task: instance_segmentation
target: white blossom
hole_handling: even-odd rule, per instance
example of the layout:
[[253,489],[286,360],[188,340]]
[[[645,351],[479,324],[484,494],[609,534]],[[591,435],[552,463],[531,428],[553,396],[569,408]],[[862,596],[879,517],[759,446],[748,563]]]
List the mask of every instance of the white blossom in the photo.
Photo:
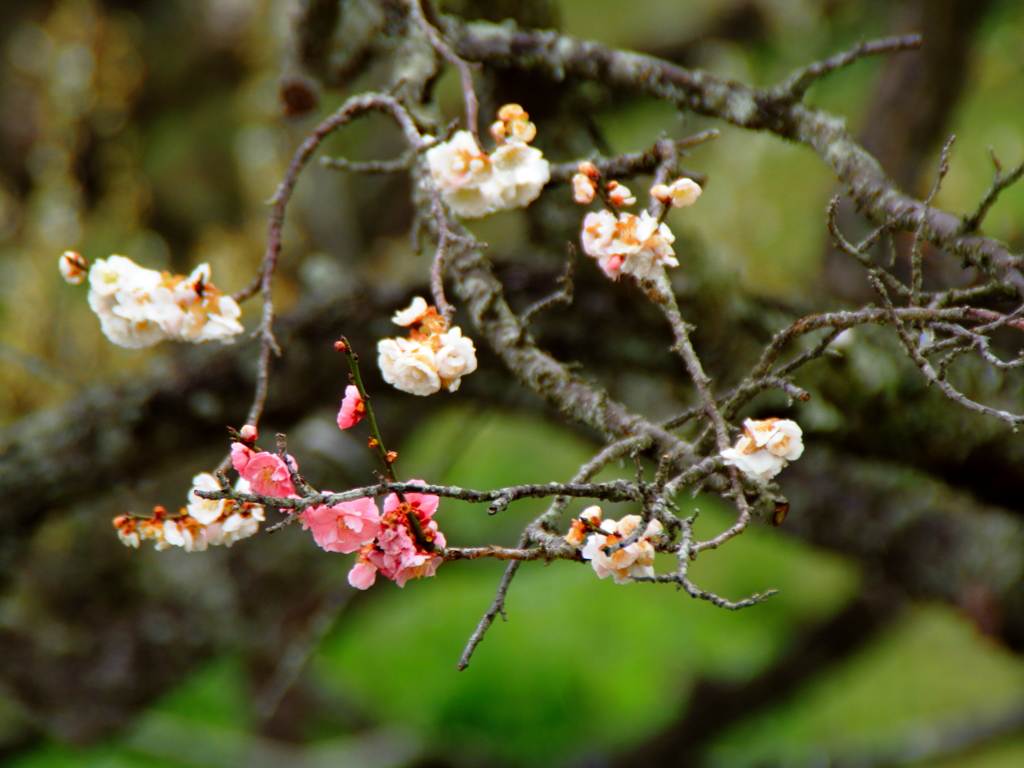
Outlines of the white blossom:
[[494,189],[493,193],[501,203],[495,210],[504,210],[527,206],[538,197],[543,187],[550,179],[550,167],[540,150],[518,142],[511,142],[499,147],[490,155],[494,172],[489,183]]
[[527,145],[535,137],[536,129],[528,120],[528,115],[517,105],[507,105],[499,111],[499,121],[491,126],[491,133],[500,144],[489,154],[485,153],[468,131],[457,131],[449,141],[437,144],[425,153],[432,180],[447,204],[456,214],[465,218],[478,218],[491,213],[525,206],[534,201],[550,178],[549,164],[540,151]]
[[258,532],[260,522],[264,520],[263,506],[253,505],[254,508],[245,512],[237,512],[231,515],[220,524],[220,535],[217,543],[230,547],[237,541],[251,536]]
[[622,212],[617,219],[610,211],[589,212],[584,219],[581,240],[584,252],[597,260],[600,268],[612,279],[617,279],[620,273],[632,274],[638,278],[653,277],[657,271],[666,266],[679,266],[671,245],[675,238],[666,224],[660,223],[645,210],[638,216]]
[[650,195],[664,204],[669,204],[675,207],[684,207],[692,205],[702,193],[701,187],[695,182],[687,178],[681,178],[668,185],[659,184],[651,188]]
[[420,324],[411,333],[411,338],[382,339],[378,344],[378,363],[385,381],[403,391],[418,395],[430,395],[444,388],[453,393],[459,389],[462,377],[476,370],[477,364],[474,344],[457,326],[447,327],[447,320],[437,315],[435,307],[428,307],[422,298],[417,297],[408,308],[397,313],[392,320],[401,325]]
[[449,392],[454,392],[459,388],[461,377],[476,370],[477,364],[475,353],[475,348],[471,339],[463,336],[459,327],[453,326],[450,330],[437,336],[441,345],[435,354],[435,362],[438,375]]
[[181,331],[181,339],[195,343],[209,341],[219,341],[225,344],[234,343],[234,337],[245,329],[238,321],[242,311],[232,297],[222,296],[217,299],[216,311],[203,311],[201,307],[193,307],[186,318]]
[[80,284],[85,280],[88,269],[88,262],[79,254],[72,251],[66,251],[61,256],[59,260],[59,269],[62,276],[66,282],[72,285],[76,285]]
[[[208,543],[204,526],[189,517],[183,518],[169,519],[164,521],[163,534],[163,543],[172,546],[179,546],[189,552],[206,551]],[[158,543],[157,548],[161,548]]]
[[627,187],[615,181],[610,181],[607,186],[609,198],[614,205],[619,206],[628,206],[636,203],[636,198]]
[[726,464],[735,466],[757,482],[766,483],[776,476],[789,462],[798,459],[803,454],[802,429],[792,420],[774,419],[758,420],[747,419],[744,423],[744,433],[733,448],[726,448],[720,453]]
[[127,530],[119,528],[117,532],[119,538],[124,545],[138,549],[140,545],[140,535],[137,530],[133,529]]
[[457,131],[450,141],[440,143],[428,150],[425,155],[433,182],[446,202],[455,213],[465,218],[477,218],[497,210],[496,188],[492,186],[484,186],[494,174],[490,159],[480,148],[469,131]]
[[98,260],[89,271],[89,305],[100,319],[103,332],[116,345],[131,348],[148,347],[166,339],[197,343],[215,340],[230,344],[243,329],[238,321],[241,311],[234,299],[222,295],[210,282],[210,268],[206,263],[197,267],[189,277],[174,276],[141,267],[126,257],[114,255],[105,260]]
[[165,339],[165,334],[159,323],[143,318],[133,321],[120,316],[112,311],[119,305],[113,295],[104,295],[90,289],[88,297],[89,304],[100,320],[102,333],[114,344],[126,348],[141,348],[151,346]]
[[378,363],[385,381],[400,390],[411,394],[425,396],[439,391],[441,383],[437,370],[434,351],[429,343],[403,338],[381,340],[378,344]]
[[582,205],[586,205],[594,201],[596,193],[596,187],[594,181],[587,176],[581,173],[577,173],[572,177],[573,193],[573,198],[575,202]]
[[194,491],[220,491],[220,486],[215,477],[209,473],[200,473],[192,478],[192,488],[188,494],[189,503],[187,509],[189,515],[203,525],[208,525],[219,519],[224,512],[228,500],[209,500],[196,495]]
[[[582,557],[590,561],[599,578],[603,579],[612,574],[615,584],[628,584],[636,577],[653,577],[655,573],[653,566],[656,551],[649,540],[663,532],[662,524],[656,520],[649,521],[641,537],[633,543],[608,556],[603,550],[606,546],[613,545],[630,535],[643,520],[639,515],[627,515],[618,521],[605,520],[599,524],[604,534],[590,534],[581,552]],[[591,507],[585,513],[590,513],[588,519],[593,523],[597,523]]]
[[428,307],[427,302],[422,297],[416,296],[406,309],[396,312],[392,318],[392,322],[400,326],[409,326],[416,323],[427,313]]

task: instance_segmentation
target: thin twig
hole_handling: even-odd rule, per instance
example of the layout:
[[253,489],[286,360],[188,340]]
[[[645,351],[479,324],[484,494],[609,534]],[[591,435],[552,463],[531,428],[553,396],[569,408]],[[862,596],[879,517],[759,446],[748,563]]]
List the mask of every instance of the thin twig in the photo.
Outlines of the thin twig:
[[570,242],[567,246],[568,255],[564,274],[556,280],[562,286],[558,291],[536,302],[526,309],[519,318],[523,328],[527,327],[534,316],[547,309],[558,304],[564,303],[568,306],[572,306],[574,289],[573,278],[573,273],[576,256],[576,245]]
[[[467,642],[456,668],[461,671],[467,668],[472,655],[496,617],[499,613],[506,622],[505,602],[510,585],[522,561],[513,559],[507,566],[500,582],[494,599]],[[520,540],[518,548],[522,549],[528,542],[528,536],[524,535]]]
[[[649,174],[655,171],[662,159],[657,142],[651,149],[638,153],[627,153],[611,158],[596,157],[587,160],[595,165],[605,180],[629,178],[641,174]],[[551,166],[549,184],[566,183],[578,172],[578,167],[581,161],[575,161]],[[674,147],[682,155],[685,149],[716,138],[721,134],[718,130],[712,129],[673,143]],[[679,170],[679,175],[690,179],[703,186],[707,183],[706,175],[685,170]]]
[[950,136],[943,148],[940,158],[939,169],[932,187],[924,203],[924,209],[925,213],[914,233],[910,254],[911,270],[910,304],[914,306],[921,306],[925,303],[925,299],[922,295],[923,283],[923,246],[926,239],[925,229],[932,203],[950,169],[950,158],[955,136]]
[[474,88],[471,65],[457,55],[438,30],[425,18],[422,6],[418,0],[406,0],[406,5],[414,22],[425,34],[431,46],[446,62],[458,70],[462,87],[466,119],[466,127],[476,140],[479,146],[478,119],[478,100]]
[[874,55],[917,49],[922,45],[922,38],[919,33],[905,36],[893,37],[861,43],[846,51],[798,70],[784,82],[772,89],[770,93],[774,98],[784,102],[794,102],[800,99],[815,82],[835,71],[850,65],[863,58]]
[[407,171],[413,166],[414,153],[407,153],[397,159],[380,161],[350,161],[343,158],[321,158],[320,163],[327,168],[370,174],[383,174]]
[[1024,174],[1024,162],[1015,167],[1007,174],[1003,176],[1001,164],[991,148],[990,153],[995,169],[995,175],[991,185],[983,197],[976,212],[965,219],[960,230],[960,234],[967,234],[977,231],[991,208],[997,200],[1002,191],[1018,181]]

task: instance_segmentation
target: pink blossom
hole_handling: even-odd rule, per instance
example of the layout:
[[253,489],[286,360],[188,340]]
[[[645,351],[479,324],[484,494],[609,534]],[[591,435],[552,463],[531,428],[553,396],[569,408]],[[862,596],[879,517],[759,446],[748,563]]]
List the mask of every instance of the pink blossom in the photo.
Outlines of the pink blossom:
[[[249,451],[248,460],[243,463],[243,467],[239,472],[251,485],[252,492],[277,497],[287,497],[295,495],[295,489],[290,477],[290,472],[287,464],[279,455],[266,452],[253,453]],[[237,470],[240,462],[235,460],[236,456],[243,455],[241,451],[235,451],[236,442],[232,449],[233,462]],[[294,458],[288,457],[293,462]]]
[[345,553],[350,553],[371,542],[381,533],[380,517],[375,502],[370,498],[362,498],[353,501],[343,502],[331,507],[321,505],[305,510],[301,515],[303,529],[311,529],[315,541],[323,550]]
[[239,474],[244,476],[245,469],[249,461],[255,453],[250,448],[242,443],[236,442],[231,444],[231,459],[233,467]]
[[356,563],[351,570],[348,576],[348,580],[351,585],[357,589],[366,590],[375,583],[377,570],[375,566],[367,560],[361,554]]
[[350,384],[346,389],[345,394],[337,419],[338,426],[342,429],[346,429],[352,427],[364,418],[366,411],[365,404],[356,386]]
[[[409,579],[434,576],[437,567],[442,561],[441,557],[419,549],[407,524],[397,524],[395,528],[384,528],[378,539],[377,546],[367,553],[368,560],[386,577],[395,581],[402,588]],[[431,521],[424,531],[437,547],[443,547],[446,543],[444,535],[438,531],[436,522]]]
[[[402,588],[409,579],[433,576],[443,560],[437,553],[428,551],[420,546],[409,523],[409,513],[414,514],[420,525],[425,539],[437,548],[446,547],[446,540],[435,521],[431,519],[438,507],[439,497],[426,494],[411,493],[406,495],[404,504],[396,494],[389,495],[384,503],[384,513],[380,520],[380,528],[376,541],[362,547],[358,560],[349,575],[350,584],[363,590],[373,584],[378,571]],[[421,480],[410,480],[416,483],[425,483]]]
[[[432,495],[416,493],[406,493],[405,497],[406,501],[423,524],[428,523],[438,507],[439,497]],[[397,511],[401,504],[399,497],[395,494],[390,494],[385,500],[383,507],[385,515]],[[428,484],[424,480],[412,479],[407,482],[424,485]]]

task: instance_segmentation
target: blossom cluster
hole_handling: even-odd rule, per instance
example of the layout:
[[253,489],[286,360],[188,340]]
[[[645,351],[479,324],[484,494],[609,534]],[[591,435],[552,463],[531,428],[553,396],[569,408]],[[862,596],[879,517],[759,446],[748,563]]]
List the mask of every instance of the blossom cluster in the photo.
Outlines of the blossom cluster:
[[387,338],[378,343],[378,363],[385,381],[400,390],[411,394],[425,396],[438,392],[442,387],[454,393],[461,385],[461,377],[476,370],[477,363],[473,341],[463,336],[460,327],[450,326],[422,297],[416,297],[408,308],[399,312],[392,318],[395,324],[411,328],[409,338]]
[[477,218],[499,211],[526,206],[539,196],[541,190],[550,178],[549,164],[538,149],[529,146],[537,132],[528,115],[518,104],[507,104],[498,111],[498,119],[489,130],[498,144],[490,154],[483,152],[470,132],[460,130],[448,141],[439,143],[426,152],[426,158],[433,182],[452,211],[465,218]]
[[[119,537],[126,546],[138,548],[142,540],[154,540],[156,548],[160,550],[175,546],[181,547],[187,551],[204,551],[210,546],[231,546],[237,541],[253,535],[258,531],[260,522],[264,520],[264,509],[260,505],[226,499],[213,501],[197,496],[195,491],[220,491],[218,481],[210,473],[200,473],[193,478],[193,485],[188,494],[189,503],[173,516],[162,506],[155,507],[152,517],[143,517],[132,514],[119,515],[112,520]],[[250,490],[248,482],[240,478],[235,489],[246,494]]]
[[582,246],[585,253],[596,259],[601,270],[611,279],[618,279],[620,274],[631,274],[638,278],[650,278],[665,266],[679,266],[671,245],[675,239],[667,225],[659,222],[645,211],[638,216],[627,213],[616,215],[606,210],[588,213],[584,219],[582,235]]
[[[639,279],[654,277],[662,268],[679,266],[672,245],[675,238],[668,226],[645,211],[638,215],[603,210],[589,213],[584,217],[581,239],[584,252],[589,256],[596,259],[601,270],[611,279],[616,280],[622,274],[630,274]],[[693,204],[702,191],[699,185],[687,178],[680,178],[670,185],[656,184],[650,191],[651,196],[662,203],[674,207],[683,207]],[[572,180],[575,202],[587,205],[595,199],[601,174],[592,163],[583,162]],[[636,198],[628,188],[614,180],[607,183],[604,190],[607,201],[616,208],[636,204]]]
[[[89,304],[100,320],[103,333],[116,345],[129,348],[141,348],[151,346],[168,339],[197,343],[213,341],[231,344],[244,327],[237,321],[242,311],[231,297],[225,296],[210,282],[211,271],[208,264],[201,264],[188,277],[144,268],[126,257],[114,255],[105,260],[97,260],[88,272],[90,288],[88,298]],[[60,271],[69,283],[78,284],[84,280],[85,260],[78,254],[67,252],[60,259]]]
[[766,483],[776,476],[790,461],[794,461],[802,455],[804,448],[801,428],[792,420],[773,418],[763,420],[746,419],[744,423],[744,433],[733,448],[724,449],[721,454],[726,464],[735,466],[752,479],[760,483]]
[[[432,495],[410,493],[401,498],[396,494],[387,495],[383,505],[384,514],[380,516],[373,499],[363,498],[330,506],[322,505],[305,510],[301,516],[303,528],[310,530],[317,544],[327,551],[346,553],[360,551],[357,560],[349,575],[349,582],[356,588],[367,589],[374,583],[379,572],[402,588],[409,579],[433,576],[442,559],[436,552],[428,551],[418,539],[409,517],[415,518],[422,533],[422,541],[431,543],[435,548],[445,547],[446,541],[432,517],[438,508],[439,498]],[[424,481],[410,480],[416,484]]]
[[636,577],[653,578],[655,551],[650,539],[663,533],[663,525],[657,520],[649,521],[641,537],[636,541],[610,555],[605,552],[605,548],[616,544],[632,534],[643,521],[639,515],[628,515],[617,521],[609,519],[602,520],[602,509],[597,505],[586,508],[578,519],[573,520],[572,527],[565,537],[567,543],[577,547],[586,540],[581,553],[583,558],[589,560],[599,578],[603,579],[612,574],[615,584],[628,584]]

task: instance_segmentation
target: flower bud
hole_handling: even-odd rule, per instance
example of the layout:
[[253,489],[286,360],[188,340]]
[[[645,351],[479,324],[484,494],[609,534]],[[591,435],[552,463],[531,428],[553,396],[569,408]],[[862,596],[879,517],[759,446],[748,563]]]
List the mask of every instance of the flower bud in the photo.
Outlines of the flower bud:
[[528,120],[529,116],[520,105],[512,103],[502,106],[498,111],[497,116],[500,121],[504,123],[515,120]]
[[61,274],[67,283],[74,285],[81,284],[85,279],[88,269],[88,262],[79,253],[72,251],[66,251],[61,256],[59,262],[59,267]]
[[609,198],[614,205],[619,206],[626,206],[636,204],[636,199],[628,188],[613,180],[608,183],[607,187]]
[[573,197],[575,202],[582,205],[590,204],[594,199],[596,192],[596,187],[593,181],[587,176],[581,173],[572,176],[573,192]]

